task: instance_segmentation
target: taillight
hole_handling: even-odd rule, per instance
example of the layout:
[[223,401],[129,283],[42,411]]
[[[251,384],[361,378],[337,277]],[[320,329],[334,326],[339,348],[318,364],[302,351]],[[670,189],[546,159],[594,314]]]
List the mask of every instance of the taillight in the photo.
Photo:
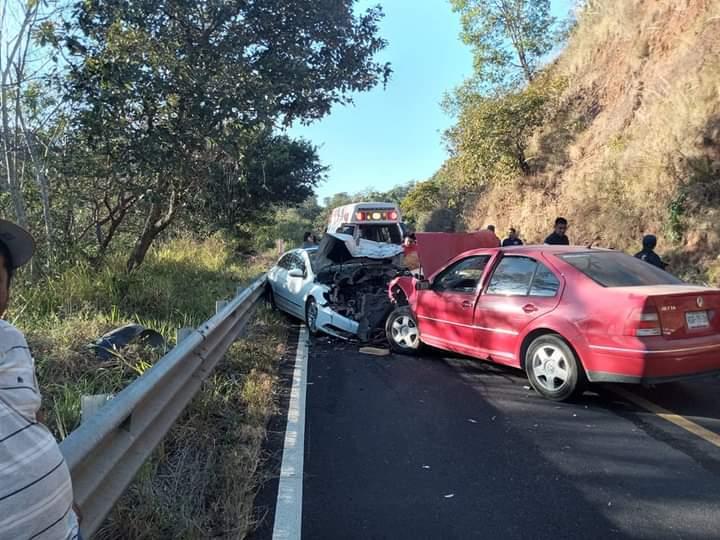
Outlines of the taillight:
[[398,216],[397,212],[393,211],[392,210],[389,214],[389,219],[391,220],[395,220],[399,217]]
[[630,335],[638,337],[646,337],[659,336],[662,334],[658,312],[653,306],[633,310],[627,322],[625,330],[625,335]]
[[361,212],[356,212],[356,219],[359,221],[363,221],[364,219],[364,214]]

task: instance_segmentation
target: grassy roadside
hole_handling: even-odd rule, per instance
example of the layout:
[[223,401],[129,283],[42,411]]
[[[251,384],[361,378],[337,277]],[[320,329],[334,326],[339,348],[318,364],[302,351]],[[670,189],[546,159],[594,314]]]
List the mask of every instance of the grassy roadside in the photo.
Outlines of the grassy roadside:
[[[267,257],[239,261],[219,238],[200,242],[181,238],[155,248],[139,271],[130,276],[122,274],[122,259],[112,260],[100,271],[80,266],[32,285],[19,281],[14,290],[9,320],[25,332],[36,359],[46,424],[60,440],[80,424],[80,395],[118,392],[159,359],[160,353],[137,346],[130,346],[110,360],[100,362],[86,346],[108,330],[135,321],[160,332],[172,347],[176,327],[196,326],[213,314],[215,300],[232,297],[237,286],[252,279],[271,264]],[[259,480],[257,473],[267,423],[274,411],[277,364],[284,351],[286,331],[275,315],[261,308],[246,338],[236,343],[140,473],[96,537],[101,538],[243,538],[250,529],[253,501]]]

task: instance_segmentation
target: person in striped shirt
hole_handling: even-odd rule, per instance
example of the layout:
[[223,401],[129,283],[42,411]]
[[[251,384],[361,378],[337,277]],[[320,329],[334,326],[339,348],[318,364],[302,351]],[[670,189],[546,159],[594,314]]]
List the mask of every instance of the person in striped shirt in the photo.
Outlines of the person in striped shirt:
[[73,493],[69,471],[54,436],[36,418],[42,401],[36,378],[34,361],[23,334],[3,319],[8,304],[11,279],[15,270],[29,261],[34,251],[34,240],[25,230],[5,220],[0,220],[0,540],[74,540],[79,538],[78,520],[73,507]]

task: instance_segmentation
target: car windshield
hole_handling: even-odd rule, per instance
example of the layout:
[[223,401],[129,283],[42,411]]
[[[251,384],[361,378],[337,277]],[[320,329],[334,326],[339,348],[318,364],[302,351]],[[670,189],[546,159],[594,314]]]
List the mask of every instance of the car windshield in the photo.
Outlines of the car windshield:
[[623,287],[684,284],[684,282],[668,273],[650,264],[623,253],[606,251],[607,252],[585,252],[560,255],[560,258],[603,287]]

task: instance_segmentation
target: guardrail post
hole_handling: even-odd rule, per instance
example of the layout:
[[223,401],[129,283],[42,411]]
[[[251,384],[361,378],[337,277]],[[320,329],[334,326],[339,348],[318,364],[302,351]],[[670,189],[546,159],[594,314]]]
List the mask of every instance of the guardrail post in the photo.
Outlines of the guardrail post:
[[236,293],[235,295],[236,297],[240,295],[245,289],[246,288],[242,286],[238,286],[236,289]]
[[216,302],[216,313],[218,313],[227,306],[229,302],[225,300],[219,300],[217,301]]
[[176,330],[176,344],[178,344],[186,338],[192,333],[193,329],[194,328],[184,327]]

